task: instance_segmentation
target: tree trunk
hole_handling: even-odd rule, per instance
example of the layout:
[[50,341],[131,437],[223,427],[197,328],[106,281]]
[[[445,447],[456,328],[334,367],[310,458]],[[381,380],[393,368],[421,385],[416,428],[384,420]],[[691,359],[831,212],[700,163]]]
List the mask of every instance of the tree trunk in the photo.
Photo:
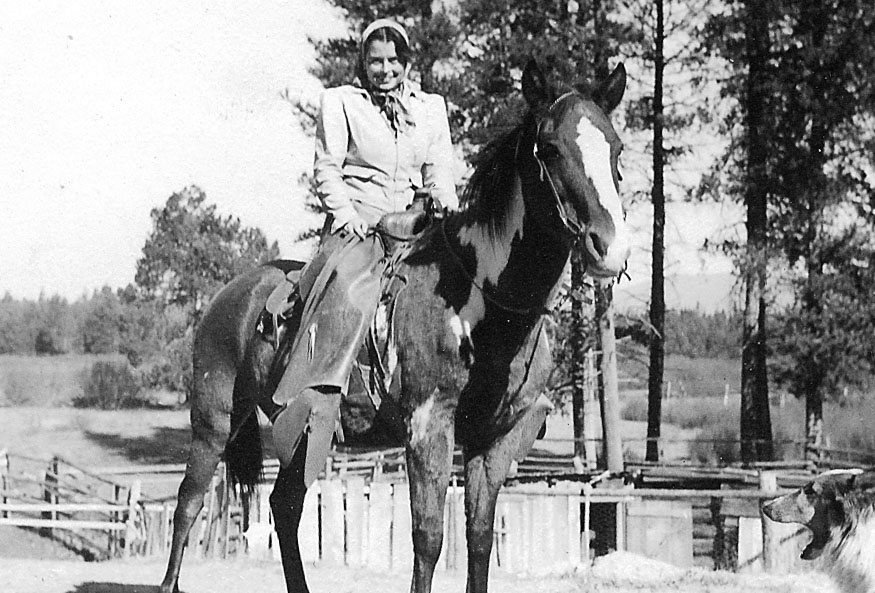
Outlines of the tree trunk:
[[664,183],[664,156],[663,135],[664,117],[663,94],[664,54],[664,29],[663,0],[656,0],[657,18],[655,32],[653,122],[653,170],[654,178],[652,190],[653,217],[651,299],[650,308],[650,323],[652,327],[649,346],[648,405],[647,441],[645,460],[650,461],[659,461],[659,439],[661,432],[661,411],[665,348],[664,244],[665,208]]
[[822,456],[821,448],[824,444],[823,401],[820,386],[811,382],[806,387],[805,395],[806,411],[806,436],[805,459],[817,463],[821,460]]
[[773,454],[769,409],[766,361],[765,298],[767,263],[767,197],[766,174],[767,138],[763,136],[767,69],[769,49],[767,5],[766,0],[748,0],[745,5],[745,37],[748,67],[745,102],[747,138],[747,186],[745,192],[747,243],[747,257],[745,263],[745,307],[742,332],[742,364],[740,429],[742,462],[770,460]]
[[620,432],[621,422],[618,389],[616,345],[612,281],[597,281],[596,296],[596,317],[598,321],[600,348],[599,376],[601,380],[601,405],[603,424],[604,452],[607,471],[614,473],[623,472],[623,461],[622,440]]
[[[586,434],[585,425],[586,401],[586,349],[587,325],[584,321],[587,313],[584,303],[575,297],[572,301],[571,337],[570,335],[572,356],[570,363],[570,368],[572,388],[572,408],[574,443],[574,457],[594,464],[595,459],[586,459],[585,439],[594,436]],[[571,260],[571,286],[579,292],[584,285],[585,263],[579,255],[573,254]]]

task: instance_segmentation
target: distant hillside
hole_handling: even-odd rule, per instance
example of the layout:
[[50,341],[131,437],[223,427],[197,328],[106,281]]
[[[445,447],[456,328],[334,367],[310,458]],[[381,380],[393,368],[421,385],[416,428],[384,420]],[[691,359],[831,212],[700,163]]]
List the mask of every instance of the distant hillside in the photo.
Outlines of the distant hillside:
[[[679,310],[683,309],[694,310],[698,309],[704,313],[713,313],[719,311],[728,311],[742,306],[741,293],[735,277],[727,272],[719,274],[680,274],[666,277],[666,306],[670,309]],[[637,281],[624,281],[615,286],[614,294],[617,309],[622,312],[639,311],[645,310],[650,298],[650,278]]]

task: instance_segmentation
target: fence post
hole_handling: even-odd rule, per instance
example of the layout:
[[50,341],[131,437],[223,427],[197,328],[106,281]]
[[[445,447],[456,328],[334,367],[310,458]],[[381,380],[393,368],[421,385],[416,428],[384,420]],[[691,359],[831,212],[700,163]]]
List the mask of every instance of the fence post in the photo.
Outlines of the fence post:
[[584,570],[588,572],[591,567],[590,551],[591,541],[591,494],[594,486],[589,482],[585,482],[582,487],[584,495],[584,521],[582,537],[582,546],[583,566]]
[[601,428],[599,420],[600,416],[596,409],[597,395],[597,373],[595,361],[595,352],[591,349],[586,352],[586,359],[584,389],[584,447],[586,466],[590,469],[594,469],[598,463],[597,444],[601,438]]
[[[231,519],[231,499],[235,492],[231,485],[227,468],[226,466],[223,473],[221,518],[220,527],[220,539],[222,544],[221,558],[225,559],[229,556],[232,524]],[[237,541],[242,539],[238,532]],[[242,528],[242,516],[240,527]]]
[[[0,450],[0,492],[2,492],[2,496],[0,496],[0,501],[4,504],[8,503],[6,494],[9,487],[8,485],[9,481],[7,477],[10,470],[9,456],[8,452],[5,448]],[[8,517],[8,511],[4,511],[0,513],[0,517],[4,518]]]
[[[113,531],[109,534],[108,541],[108,551],[110,557],[115,557],[118,553],[121,542],[122,535],[115,531]],[[121,485],[117,484],[113,486],[113,501],[115,505],[122,506],[127,502],[125,496],[123,496],[123,489]],[[110,519],[113,523],[119,520],[119,513],[115,511],[110,513]]]
[[[58,505],[58,482],[59,460],[55,455],[50,461],[45,474],[43,493],[43,497],[44,501],[54,505]],[[42,518],[53,521],[57,519],[57,511],[47,511],[42,513]],[[40,535],[44,537],[53,537],[53,530],[51,527],[40,528]]]
[[138,479],[133,481],[128,494],[127,504],[128,508],[126,522],[126,526],[123,545],[124,547],[123,554],[125,558],[130,558],[133,554],[133,546],[138,542],[139,538],[137,532],[137,519],[139,512],[139,502],[141,491],[141,483]]
[[[766,572],[772,572],[775,567],[776,548],[780,541],[773,524],[761,514],[761,518],[763,541],[763,567]],[[773,471],[761,471],[759,474],[759,487],[761,491],[773,492],[777,492],[777,474]]]

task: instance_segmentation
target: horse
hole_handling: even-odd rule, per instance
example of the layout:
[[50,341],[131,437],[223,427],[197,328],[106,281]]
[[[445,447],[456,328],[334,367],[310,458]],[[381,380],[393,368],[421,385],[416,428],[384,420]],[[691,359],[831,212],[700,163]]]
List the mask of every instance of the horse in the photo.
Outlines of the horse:
[[[442,545],[444,504],[456,445],[463,452],[467,548],[467,592],[486,593],[497,496],[514,460],[521,461],[530,450],[553,404],[543,394],[551,363],[544,316],[562,284],[563,272],[573,249],[582,254],[589,276],[611,278],[624,271],[631,244],[619,194],[618,157],[623,146],[608,117],[624,95],[627,74],[620,63],[603,82],[585,90],[560,92],[550,85],[534,60],[523,69],[522,92],[528,108],[520,123],[485,148],[466,187],[462,209],[448,214],[424,231],[398,265],[405,284],[394,300],[396,362],[392,385],[380,408],[394,410],[383,419],[387,434],[404,445],[410,492],[414,557],[411,592],[428,593]],[[268,264],[233,280],[213,298],[196,333],[193,352],[194,380],[191,402],[192,439],[186,472],[179,489],[170,557],[160,592],[176,592],[184,547],[212,476],[223,454],[231,475],[246,493],[258,480],[263,456],[260,429],[254,409],[259,405],[271,416],[270,394],[282,369],[281,355],[268,340],[252,338],[266,298],[288,271],[302,264]],[[288,592],[308,592],[297,536],[306,491],[303,474],[307,436],[303,437],[290,462],[280,468],[270,499]]]

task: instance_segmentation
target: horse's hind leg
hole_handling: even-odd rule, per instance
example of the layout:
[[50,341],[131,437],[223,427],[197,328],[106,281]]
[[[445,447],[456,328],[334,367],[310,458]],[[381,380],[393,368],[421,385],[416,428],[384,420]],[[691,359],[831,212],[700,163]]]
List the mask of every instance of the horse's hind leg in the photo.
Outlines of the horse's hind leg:
[[467,524],[466,530],[468,553],[467,593],[486,593],[488,586],[489,562],[493,543],[495,510],[498,493],[508,475],[512,461],[524,457],[531,448],[551,406],[546,400],[533,405],[510,431],[484,451],[473,454],[465,453],[465,501]]
[[290,463],[286,466],[280,468],[270,499],[271,508],[274,519],[275,528],[279,541],[286,585],[289,593],[308,593],[298,539],[298,529],[303,510],[304,500],[307,489],[304,483],[304,470],[308,443],[306,433],[297,447]]
[[[176,509],[174,513],[174,525],[170,556],[167,571],[159,590],[162,593],[172,593],[178,590],[178,578],[184,550],[191,528],[204,503],[204,496],[211,482],[230,432],[230,411],[234,377],[218,371],[213,371],[212,375],[208,376],[200,397],[193,399],[191,406],[192,439],[184,478],[179,489]],[[220,394],[228,394],[227,402],[217,401],[205,394],[218,398]]]

